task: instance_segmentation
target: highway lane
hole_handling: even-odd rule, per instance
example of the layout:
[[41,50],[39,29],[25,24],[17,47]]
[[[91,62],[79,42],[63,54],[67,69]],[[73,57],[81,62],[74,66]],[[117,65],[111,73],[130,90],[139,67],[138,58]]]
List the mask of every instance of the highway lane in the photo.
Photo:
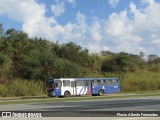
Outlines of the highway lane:
[[160,96],[156,96],[152,97],[147,97],[131,98],[127,98],[109,99],[100,100],[84,101],[77,101],[57,102],[39,103],[28,104],[24,104],[6,105],[0,105],[0,111],[5,110],[22,110],[26,111],[30,110],[35,111],[126,111],[131,110],[129,111],[138,110],[142,110],[140,111],[147,110],[153,110],[160,111]]
[[[160,96],[148,97],[131,98],[127,98],[109,99],[100,100],[84,101],[77,101],[57,102],[40,103],[30,104],[25,104],[7,105],[0,105],[0,111],[66,111],[64,114],[69,116],[72,114],[79,116],[88,116],[88,114],[91,116],[102,116],[106,114],[105,111],[160,111]],[[59,113],[53,112],[57,114],[57,116],[63,116],[63,114],[62,112]],[[54,113],[52,112],[48,112],[48,116]],[[112,116],[111,113],[107,113],[111,116]],[[98,112],[98,114],[95,113]]]

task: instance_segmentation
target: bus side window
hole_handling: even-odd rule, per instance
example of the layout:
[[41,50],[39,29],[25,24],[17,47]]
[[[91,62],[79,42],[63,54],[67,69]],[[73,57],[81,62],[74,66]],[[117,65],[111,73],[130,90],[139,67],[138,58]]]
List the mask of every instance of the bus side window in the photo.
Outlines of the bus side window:
[[104,80],[100,80],[99,84],[100,86],[104,86],[105,85],[105,81]]
[[80,80],[76,81],[76,86],[84,86],[84,82],[85,81]]
[[91,81],[84,81],[86,82],[86,86],[91,86]]
[[93,80],[92,83],[93,86],[98,86],[99,84],[98,85],[98,80]]
[[112,81],[112,85],[117,85],[118,84],[118,80],[117,79],[113,79]]
[[111,80],[106,80],[106,85],[111,85],[111,83],[112,85]]
[[75,81],[71,81],[71,87],[75,87]]
[[70,81],[68,80],[64,80],[63,82],[63,86],[66,87],[70,87]]
[[88,81],[85,81],[87,87],[89,85]]

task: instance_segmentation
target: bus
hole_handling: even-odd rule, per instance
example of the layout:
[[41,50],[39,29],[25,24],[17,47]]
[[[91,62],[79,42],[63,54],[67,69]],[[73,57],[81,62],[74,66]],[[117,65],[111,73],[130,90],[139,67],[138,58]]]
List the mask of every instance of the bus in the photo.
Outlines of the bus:
[[53,96],[64,97],[75,96],[90,95],[95,96],[97,95],[102,96],[102,95],[111,93],[120,92],[120,82],[119,78],[61,78],[59,79],[52,79],[48,81],[48,96],[52,97]]

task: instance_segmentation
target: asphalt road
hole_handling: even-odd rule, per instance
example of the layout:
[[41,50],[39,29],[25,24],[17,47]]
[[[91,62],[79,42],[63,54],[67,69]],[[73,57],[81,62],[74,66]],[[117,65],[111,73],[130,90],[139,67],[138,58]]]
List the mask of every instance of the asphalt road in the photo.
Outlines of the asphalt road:
[[[149,97],[131,98],[125,98],[100,100],[87,101],[83,101],[73,102],[74,101],[66,102],[55,102],[43,103],[29,104],[25,104],[7,105],[0,105],[0,111],[43,111],[51,111],[46,113],[49,116],[55,114],[55,116],[59,117],[60,116],[72,116],[74,113],[74,117],[79,116],[103,116],[105,117],[107,113],[110,116],[112,116],[112,112],[116,111],[114,112],[120,111],[120,113],[123,113],[123,111],[146,111],[160,111],[160,96],[156,96],[158,97]],[[62,112],[56,112],[58,111],[64,111]],[[107,111],[113,111],[111,112],[105,112]]]

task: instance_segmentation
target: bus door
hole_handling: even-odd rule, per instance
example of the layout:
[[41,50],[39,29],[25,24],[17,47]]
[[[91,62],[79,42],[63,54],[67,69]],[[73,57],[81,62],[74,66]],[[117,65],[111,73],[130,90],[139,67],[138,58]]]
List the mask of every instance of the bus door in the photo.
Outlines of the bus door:
[[55,80],[55,81],[54,85],[55,83],[54,96],[61,96],[61,92],[62,82],[61,80]]
[[118,79],[114,79],[110,80],[112,81],[112,92],[120,92],[119,83]]
[[86,92],[85,90],[86,93],[84,94],[91,94],[92,91],[91,80],[87,81],[86,82]]
[[112,93],[114,89],[112,83],[113,82],[109,79],[105,80],[106,82],[106,91],[104,92],[108,93]]
[[76,94],[79,95],[84,95],[85,93],[85,84],[84,80],[77,80],[76,83]]
[[71,88],[70,92],[71,90],[71,95],[77,95],[76,90],[76,86],[75,81],[71,81]]

